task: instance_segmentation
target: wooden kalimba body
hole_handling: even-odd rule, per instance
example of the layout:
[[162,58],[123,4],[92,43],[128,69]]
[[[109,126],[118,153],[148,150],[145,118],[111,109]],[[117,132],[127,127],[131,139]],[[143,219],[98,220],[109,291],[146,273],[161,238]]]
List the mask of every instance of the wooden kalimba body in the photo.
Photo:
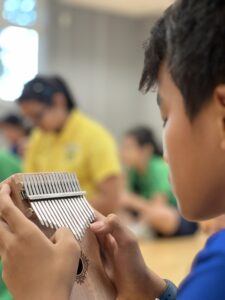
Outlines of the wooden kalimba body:
[[57,172],[55,173],[35,173],[15,174],[7,180],[11,188],[12,194],[12,198],[16,206],[46,234],[46,236],[51,237],[55,230],[60,227],[67,227],[72,231],[76,239],[80,243],[81,251],[81,255],[78,270],[74,270],[74,284],[70,300],[115,300],[116,296],[115,289],[106,274],[101,261],[99,245],[95,236],[89,229],[90,224],[95,220],[95,215],[93,210],[85,198],[85,193],[81,191],[76,175],[68,173]]

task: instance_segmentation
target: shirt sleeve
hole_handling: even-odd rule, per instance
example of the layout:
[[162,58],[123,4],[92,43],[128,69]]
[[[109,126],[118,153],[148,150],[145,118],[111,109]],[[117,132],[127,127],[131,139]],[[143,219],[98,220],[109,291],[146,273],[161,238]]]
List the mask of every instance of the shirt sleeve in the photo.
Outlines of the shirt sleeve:
[[90,169],[92,177],[95,183],[98,183],[109,177],[121,174],[121,168],[120,166],[116,144],[111,136],[106,131],[102,130],[100,132],[96,133],[95,137],[94,137],[90,146],[91,147],[90,152]]
[[189,276],[184,281],[179,289],[178,293],[177,300],[188,300],[186,299],[196,300],[205,299],[203,300],[225,299],[225,286],[224,282],[225,274],[225,231],[222,231],[211,238],[208,244],[205,248],[197,257],[195,261],[191,272]]
[[151,193],[153,197],[155,194],[162,193],[169,194],[171,191],[171,189],[168,178],[169,174],[168,166],[167,166],[163,160],[158,160],[157,163],[155,162],[153,167],[149,169],[149,178],[151,186]]
[[28,144],[24,159],[23,166],[23,171],[28,173],[31,172],[37,172],[38,170],[36,169],[35,162],[36,153],[38,150],[39,137],[39,133],[36,131],[35,130],[32,134]]
[[6,179],[10,176],[16,173],[20,173],[21,171],[21,160],[12,154],[4,151],[1,151],[0,154],[0,181],[2,181]]

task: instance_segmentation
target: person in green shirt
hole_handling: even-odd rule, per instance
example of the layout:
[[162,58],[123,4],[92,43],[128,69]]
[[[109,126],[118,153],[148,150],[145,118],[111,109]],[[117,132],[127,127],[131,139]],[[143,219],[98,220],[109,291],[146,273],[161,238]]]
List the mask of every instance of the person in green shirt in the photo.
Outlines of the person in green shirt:
[[[0,182],[1,182],[13,174],[21,172],[21,161],[18,156],[11,154],[11,153],[4,150],[0,150]],[[2,265],[0,260],[0,299],[3,300],[11,300],[13,299],[10,293],[6,287],[4,283],[1,275],[2,273]]]
[[186,235],[194,233],[197,228],[196,224],[189,222],[182,218],[177,210],[176,200],[172,192],[170,183],[169,182],[169,170],[168,166],[162,157],[161,150],[158,145],[152,131],[148,128],[144,126],[140,126],[130,130],[125,134],[122,145],[121,152],[122,161],[127,169],[127,183],[129,192],[125,192],[123,196],[123,207],[143,223],[147,224],[158,236],[169,236]]

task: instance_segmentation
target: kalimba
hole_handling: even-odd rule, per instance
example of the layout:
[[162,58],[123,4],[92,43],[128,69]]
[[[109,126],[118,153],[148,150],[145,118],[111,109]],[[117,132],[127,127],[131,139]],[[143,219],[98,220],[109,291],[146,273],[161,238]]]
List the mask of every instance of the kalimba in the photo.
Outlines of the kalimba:
[[95,236],[89,228],[90,224],[95,220],[95,212],[85,198],[85,193],[81,191],[78,180],[74,174],[59,172],[54,173],[22,173],[11,176],[7,181],[11,188],[11,194],[13,201],[18,208],[44,232],[46,236],[51,237],[55,230],[60,227],[67,227],[72,231],[76,239],[80,243],[81,251],[81,255],[79,263],[78,270],[74,270],[74,284],[70,300],[115,300],[116,294],[113,285],[107,276],[103,267],[100,252],[99,245]]

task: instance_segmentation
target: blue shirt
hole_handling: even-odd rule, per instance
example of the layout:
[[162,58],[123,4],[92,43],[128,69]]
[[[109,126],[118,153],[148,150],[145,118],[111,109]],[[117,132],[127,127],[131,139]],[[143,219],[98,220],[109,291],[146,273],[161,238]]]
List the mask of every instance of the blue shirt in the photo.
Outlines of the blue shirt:
[[181,285],[178,291],[177,300],[221,300],[225,299],[225,230],[221,230],[221,231],[217,233],[210,237],[206,244],[205,248],[198,254],[193,264],[191,272]]

